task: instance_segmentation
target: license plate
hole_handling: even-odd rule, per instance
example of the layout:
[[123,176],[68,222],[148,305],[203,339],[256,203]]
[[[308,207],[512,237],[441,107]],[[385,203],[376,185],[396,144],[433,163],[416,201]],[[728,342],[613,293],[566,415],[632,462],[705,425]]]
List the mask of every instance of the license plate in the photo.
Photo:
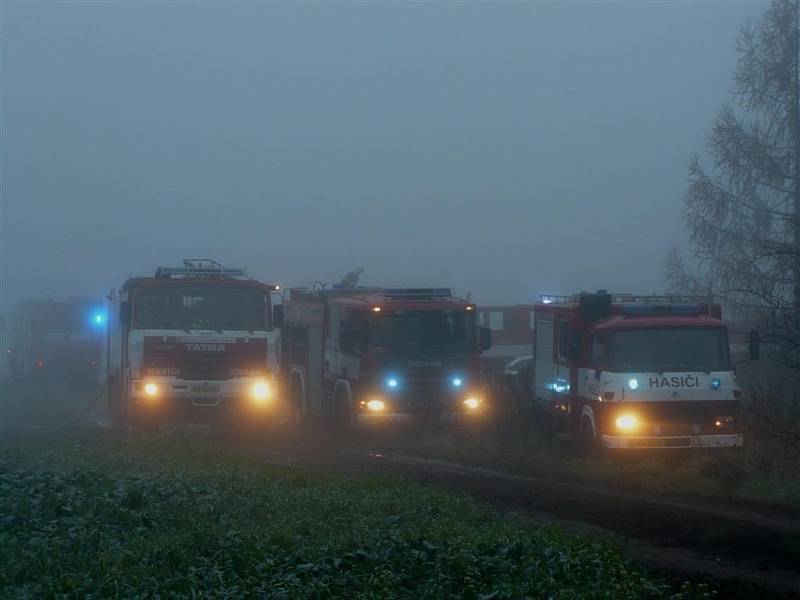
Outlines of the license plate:
[[218,406],[220,403],[220,397],[192,397],[192,404],[195,406]]
[[220,385],[197,385],[192,387],[192,393],[220,393]]

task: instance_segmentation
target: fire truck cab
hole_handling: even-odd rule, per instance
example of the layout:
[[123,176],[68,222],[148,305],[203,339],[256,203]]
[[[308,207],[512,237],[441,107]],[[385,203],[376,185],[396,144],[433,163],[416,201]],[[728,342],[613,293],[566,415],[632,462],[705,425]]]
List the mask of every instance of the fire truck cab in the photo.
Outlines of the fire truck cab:
[[177,422],[212,422],[222,420],[274,420],[280,412],[278,382],[278,332],[272,325],[271,295],[278,287],[249,279],[243,269],[227,268],[207,259],[190,259],[181,267],[159,267],[153,277],[129,278],[118,292],[112,291],[107,356],[107,386],[112,424],[119,432]]
[[102,300],[86,298],[51,298],[26,300],[19,303],[11,318],[7,354],[9,368],[13,378],[18,381],[45,381],[97,383],[106,330],[106,311]]
[[298,416],[309,413],[334,417],[341,425],[356,422],[363,415],[416,414],[437,417],[445,413],[481,414],[485,411],[486,387],[479,361],[480,353],[491,345],[488,329],[476,327],[475,305],[452,296],[451,290],[443,288],[396,288],[314,289],[291,289],[284,301],[285,321],[282,331],[282,358],[285,364],[293,409]]
[[667,296],[612,295],[602,291],[571,296],[544,296],[536,307],[535,322],[533,397],[535,412],[553,432],[587,449],[598,447],[627,449],[646,448],[684,448],[737,447],[743,444],[739,405],[742,394],[730,365],[727,328],[721,317],[720,306],[707,298]]

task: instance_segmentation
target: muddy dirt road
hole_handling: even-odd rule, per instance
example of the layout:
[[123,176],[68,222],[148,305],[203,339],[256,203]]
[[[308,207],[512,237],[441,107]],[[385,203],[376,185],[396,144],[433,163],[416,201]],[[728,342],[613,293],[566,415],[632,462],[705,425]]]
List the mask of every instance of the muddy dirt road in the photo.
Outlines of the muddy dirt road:
[[375,475],[397,476],[467,494],[507,512],[545,522],[553,522],[577,534],[613,537],[628,558],[673,577],[712,582],[726,598],[800,598],[800,515],[789,510],[744,508],[731,504],[681,499],[658,498],[545,477],[525,477],[500,471],[399,453],[383,446],[375,438],[345,443],[311,441],[307,438],[275,439],[265,444],[234,445],[237,451],[263,462],[352,476]]

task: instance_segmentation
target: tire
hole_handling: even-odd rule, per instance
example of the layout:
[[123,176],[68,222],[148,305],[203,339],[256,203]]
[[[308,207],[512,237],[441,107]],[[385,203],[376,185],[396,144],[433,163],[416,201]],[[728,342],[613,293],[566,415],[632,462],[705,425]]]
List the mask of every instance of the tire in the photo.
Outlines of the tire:
[[345,392],[340,391],[335,394],[334,407],[334,423],[337,430],[341,431],[346,429],[353,425],[353,416],[351,407],[348,396]]
[[578,455],[584,458],[588,458],[592,457],[596,454],[597,446],[595,431],[590,419],[588,417],[584,417],[581,422],[581,426],[577,442],[577,447]]
[[303,409],[303,401],[302,386],[298,377],[293,377],[290,384],[289,397],[289,423],[292,428],[299,429],[304,423],[305,419]]

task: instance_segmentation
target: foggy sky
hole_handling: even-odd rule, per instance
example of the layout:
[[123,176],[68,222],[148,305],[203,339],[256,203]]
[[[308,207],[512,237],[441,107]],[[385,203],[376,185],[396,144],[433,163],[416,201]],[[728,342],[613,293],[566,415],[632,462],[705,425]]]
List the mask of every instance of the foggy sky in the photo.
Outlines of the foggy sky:
[[247,268],[258,278],[287,285],[336,280],[354,266],[364,267],[366,284],[451,285],[482,303],[529,303],[537,293],[604,289],[635,292],[662,291],[664,258],[673,243],[686,244],[680,215],[689,156],[702,148],[715,114],[729,96],[737,29],[749,18],[757,18],[765,3],[397,4],[18,4],[4,2],[0,11],[2,34],[2,176],[0,313],[22,297],[104,294],[131,274],[142,275],[188,256],[206,256]]

